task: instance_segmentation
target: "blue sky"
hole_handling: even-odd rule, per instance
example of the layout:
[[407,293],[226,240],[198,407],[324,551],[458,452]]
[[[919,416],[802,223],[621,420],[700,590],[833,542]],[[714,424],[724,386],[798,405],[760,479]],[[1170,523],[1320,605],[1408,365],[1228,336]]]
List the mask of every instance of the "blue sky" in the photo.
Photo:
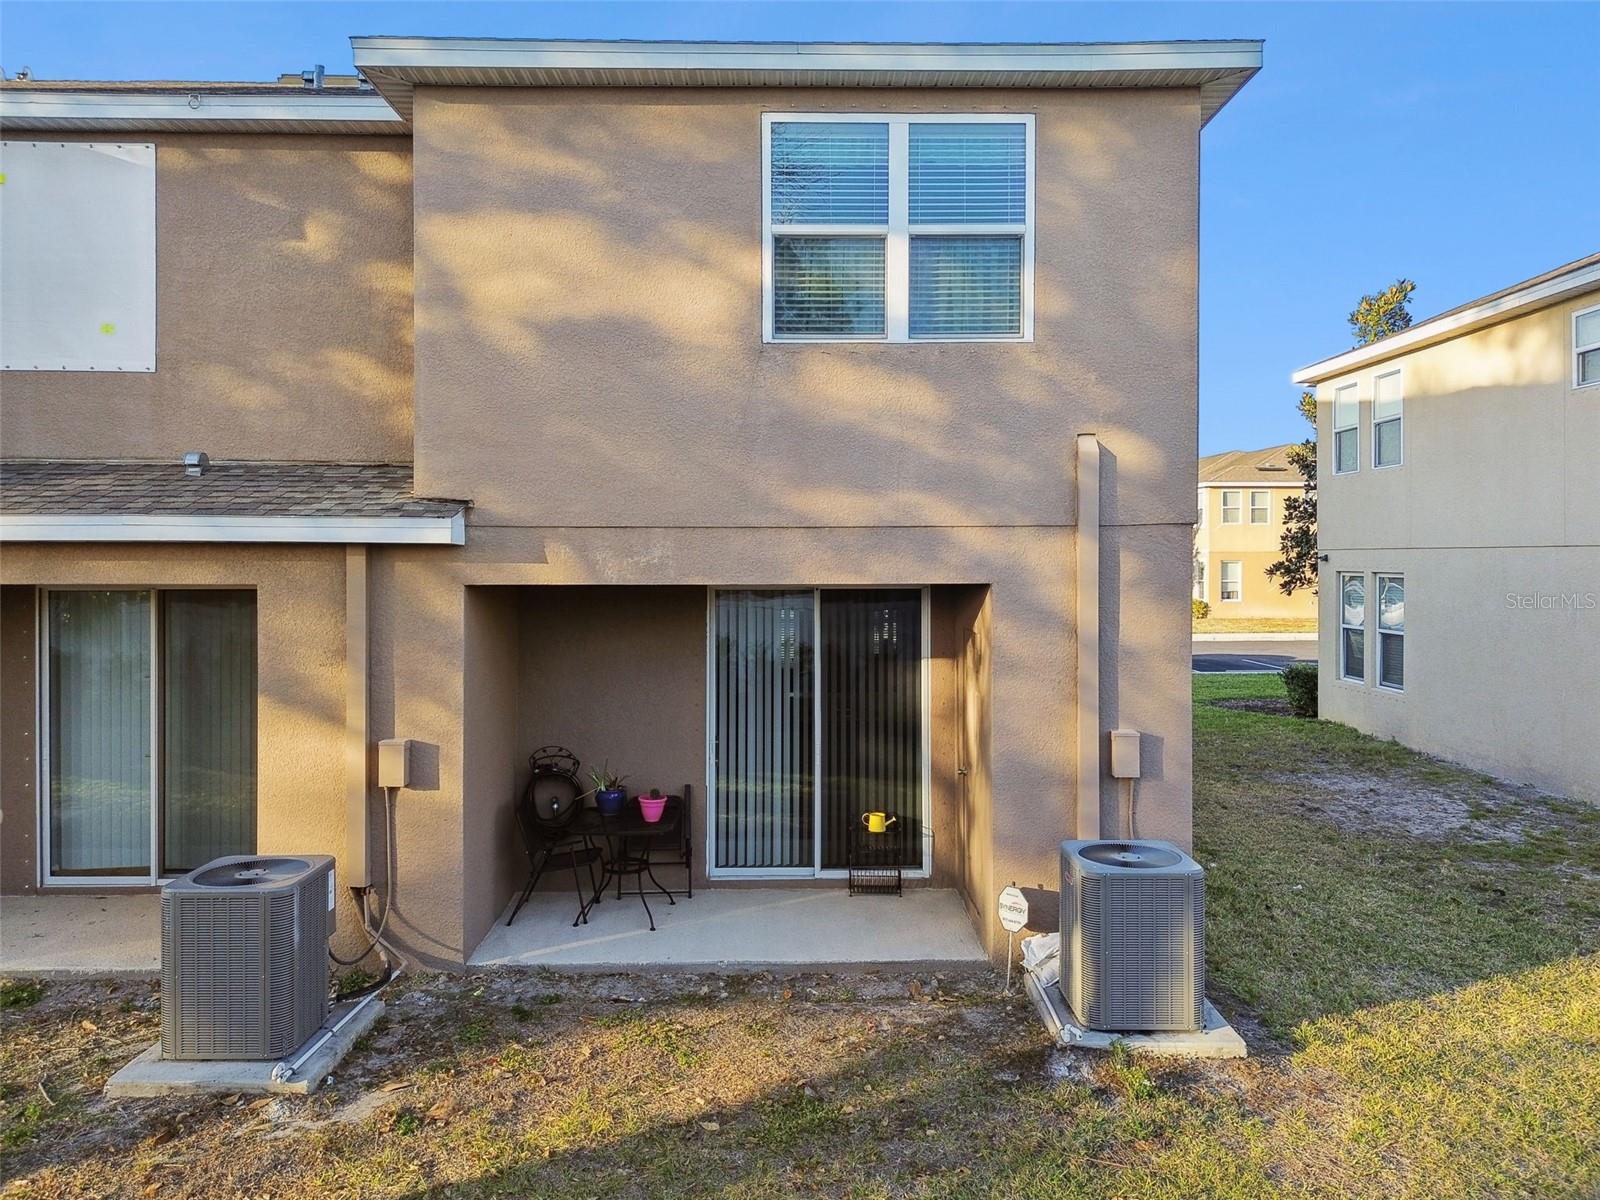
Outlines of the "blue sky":
[[261,79],[323,62],[331,73],[350,69],[349,35],[367,33],[541,37],[959,41],[1051,41],[1246,37],[1266,39],[1265,70],[1207,127],[1202,144],[1201,453],[1302,438],[1289,372],[1349,345],[1345,317],[1359,296],[1404,275],[1418,281],[1412,312],[1424,317],[1600,248],[1600,156],[1596,149],[1600,83],[1593,50],[1600,37],[1600,4],[1164,4],[844,3],[840,4],[188,3],[45,4],[8,0],[0,10],[0,63],[9,73],[26,64],[41,78]]

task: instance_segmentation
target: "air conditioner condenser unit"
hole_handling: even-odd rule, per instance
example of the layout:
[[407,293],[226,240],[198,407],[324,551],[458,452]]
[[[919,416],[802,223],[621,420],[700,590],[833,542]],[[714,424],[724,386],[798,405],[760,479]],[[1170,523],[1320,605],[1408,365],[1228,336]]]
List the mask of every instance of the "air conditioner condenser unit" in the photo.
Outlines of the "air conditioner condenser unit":
[[1060,845],[1061,992],[1077,1021],[1087,1029],[1118,1032],[1196,1031],[1204,1022],[1204,870],[1189,855],[1171,842],[1148,840],[1068,840]]
[[162,1058],[177,1060],[266,1060],[282,1058],[310,1039],[328,1017],[330,1005],[328,942],[334,930],[335,864],[330,856],[233,856],[219,858],[165,885],[161,894],[162,948]]

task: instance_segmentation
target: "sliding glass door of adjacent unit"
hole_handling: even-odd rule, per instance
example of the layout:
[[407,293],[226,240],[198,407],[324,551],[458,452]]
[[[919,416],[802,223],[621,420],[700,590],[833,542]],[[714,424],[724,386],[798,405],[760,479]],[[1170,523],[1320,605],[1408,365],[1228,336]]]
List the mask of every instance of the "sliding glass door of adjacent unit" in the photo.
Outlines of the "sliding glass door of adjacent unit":
[[719,590],[712,599],[711,693],[712,863],[715,874],[806,875],[845,869],[864,812],[883,811],[896,817],[889,839],[911,869],[923,866],[923,810],[925,794],[925,597],[922,589]]
[[145,881],[187,870],[217,856],[255,851],[256,747],[256,609],[254,592],[227,590],[50,591],[46,597],[45,772],[47,852],[45,880],[110,879]]

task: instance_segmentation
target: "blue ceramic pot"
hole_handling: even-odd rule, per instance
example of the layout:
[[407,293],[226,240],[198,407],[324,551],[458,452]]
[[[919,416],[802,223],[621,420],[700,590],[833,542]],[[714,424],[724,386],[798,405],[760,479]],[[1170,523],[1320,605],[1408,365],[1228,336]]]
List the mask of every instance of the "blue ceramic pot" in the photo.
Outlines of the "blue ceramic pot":
[[619,816],[623,812],[626,801],[626,793],[623,788],[601,790],[596,793],[596,806],[601,813],[607,816]]

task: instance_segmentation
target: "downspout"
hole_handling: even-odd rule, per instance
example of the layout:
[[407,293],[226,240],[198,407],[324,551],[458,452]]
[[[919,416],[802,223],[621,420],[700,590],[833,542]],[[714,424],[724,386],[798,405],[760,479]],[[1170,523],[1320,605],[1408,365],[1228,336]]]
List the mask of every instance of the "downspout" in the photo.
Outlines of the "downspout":
[[1100,520],[1100,447],[1095,434],[1077,435],[1077,482],[1076,565],[1075,569],[1077,654],[1076,669],[1077,755],[1076,803],[1076,837],[1084,840],[1100,838]]
[[345,887],[364,888],[371,885],[368,800],[369,692],[369,613],[368,548],[364,545],[347,545],[345,559],[346,619],[345,779],[346,791],[346,858],[342,865]]

